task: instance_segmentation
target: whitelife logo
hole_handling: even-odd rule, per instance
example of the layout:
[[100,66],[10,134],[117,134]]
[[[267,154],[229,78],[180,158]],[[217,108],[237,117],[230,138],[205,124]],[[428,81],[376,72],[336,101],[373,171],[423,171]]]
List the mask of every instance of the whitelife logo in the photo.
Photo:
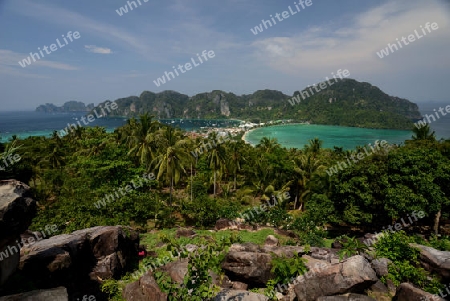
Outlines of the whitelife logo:
[[[400,40],[402,41],[405,46],[406,46],[415,41],[416,41],[416,37],[418,39],[420,39],[428,34],[427,33],[424,28],[421,25],[420,27],[422,30],[423,36],[419,34],[417,30],[414,30],[414,34],[410,34],[407,38],[403,36]],[[389,55],[389,54],[399,50],[399,49],[395,43],[393,44],[388,43],[387,47],[375,53],[381,58],[385,58],[384,57]],[[428,21],[425,25],[426,30],[427,29],[428,33],[431,33],[430,27],[432,30],[436,30],[439,28],[437,23],[435,22],[430,24]],[[402,48],[402,44],[400,42],[398,38],[396,38],[397,43],[400,48]],[[408,39],[409,43],[405,40]]]
[[[68,123],[66,128],[62,130],[60,130],[58,135],[61,137],[67,135],[70,131],[82,126],[78,118],[75,118],[77,122],[78,126],[75,123],[71,124]],[[91,114],[84,116],[80,118],[84,125],[88,125],[89,123],[94,122],[96,118]],[[108,113],[118,108],[118,106],[116,102],[106,102],[104,105]],[[97,109],[98,108],[94,109],[94,113],[97,118],[100,118],[106,116],[107,114],[101,104],[99,107],[104,115],[100,115],[97,113]],[[87,118],[87,123],[86,121]]]
[[[431,114],[431,115],[426,114],[424,118],[415,123],[416,128],[420,129],[421,128],[432,122],[436,122],[436,118]],[[438,111],[442,114],[443,117],[450,113],[450,105],[447,105],[445,108],[446,113],[444,112],[444,108],[440,107]],[[438,120],[439,119],[441,119],[437,111],[436,113],[436,109],[433,109],[434,112]],[[427,121],[426,123],[425,119],[426,117]]]
[[[335,82],[330,82],[330,78],[326,77],[326,82],[323,82],[319,83],[320,88],[318,89],[316,84],[313,85],[313,87],[317,93],[330,87],[340,79],[343,80],[343,76],[346,77],[350,76],[350,73],[348,69],[343,70],[343,72],[340,68],[337,72],[337,76],[340,78],[336,78],[336,76],[332,71],[332,74],[335,80]],[[304,100],[309,97],[310,97],[310,95],[307,91],[307,89],[301,91],[298,95],[293,97],[287,101],[293,106],[294,106],[296,102],[297,104],[301,103],[302,98]],[[311,86],[307,86],[310,87],[309,90],[311,92],[311,96],[315,94],[316,93],[312,90]]]
[[9,257],[10,256],[12,256],[17,253],[20,253],[20,249],[24,247],[28,247],[46,238],[59,231],[57,225],[46,225],[45,228],[45,232],[42,228],[39,233],[38,231],[35,235],[33,232],[33,236],[26,239],[21,238],[21,241],[16,240],[16,245],[10,245],[6,247],[4,247],[0,253],[0,262]]
[[[121,7],[118,9],[116,11],[119,16],[122,16],[130,11],[128,9],[129,6],[131,12],[133,10],[133,6],[131,5],[134,5],[134,8],[138,8],[138,6],[136,2],[137,1],[139,4],[139,6],[142,6],[141,0],[140,0],[132,1],[127,1],[127,4],[122,7]],[[145,3],[149,2],[149,0],[142,0]]]
[[73,34],[70,30],[65,37],[64,33],[62,36],[65,43],[66,44],[62,44],[59,39],[59,38],[56,39],[57,45],[58,43],[59,48],[58,48],[56,44],[51,44],[50,47],[44,46],[42,50],[39,46],[38,49],[39,53],[34,53],[30,52],[30,56],[29,56],[21,61],[18,62],[21,67],[24,68],[29,65],[31,65],[32,61],[35,62],[39,60],[45,56],[43,52],[43,49],[47,55],[51,54],[53,52],[57,51],[57,50],[64,47],[70,43],[66,40],[69,39],[71,43],[75,40],[79,39],[81,37],[79,32],[77,31],[73,32]]
[[[153,81],[157,87],[161,86],[161,85],[166,83],[166,78],[168,82],[169,81],[171,80],[170,76],[172,76],[172,79],[175,79],[175,76],[173,72],[168,72],[166,71],[164,75],[156,80]],[[185,73],[193,68],[190,62],[188,62],[183,65],[179,64],[178,69],[181,73]],[[204,50],[201,56],[205,59],[203,60],[208,61],[208,57],[210,58],[214,58],[215,54],[213,50],[208,51]],[[199,54],[197,52],[197,57],[200,63],[201,64],[196,64],[195,58],[191,58],[192,64],[193,62],[194,67],[200,66],[203,62],[203,61]],[[175,66],[172,67],[177,76],[180,76]],[[183,70],[183,66],[185,69],[187,70]]]
[[[370,142],[369,145],[363,147],[364,152],[362,151],[358,152],[358,153],[354,151],[350,153],[350,158],[346,157],[348,162],[342,161],[326,170],[327,173],[330,177],[334,174],[338,174],[339,170],[343,170],[353,165],[353,163],[356,164],[367,156],[367,157],[372,155],[378,152],[387,153],[391,147],[385,139],[380,142],[376,140],[373,147]],[[371,148],[372,152],[368,151],[369,147]],[[351,157],[352,161],[349,161]]]
[[[0,171],[6,170],[6,168],[10,167],[21,160],[21,156],[18,154],[6,153],[2,155],[4,156],[0,156],[0,167]],[[7,160],[8,158],[9,162],[8,164]],[[2,163],[1,161],[3,161],[4,162]],[[3,166],[1,165],[3,164]]]

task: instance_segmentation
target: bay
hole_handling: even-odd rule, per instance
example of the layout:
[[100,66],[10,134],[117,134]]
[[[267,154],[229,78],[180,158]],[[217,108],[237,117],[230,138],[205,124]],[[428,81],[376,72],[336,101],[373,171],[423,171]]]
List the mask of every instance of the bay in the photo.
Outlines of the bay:
[[[413,133],[409,131],[359,128],[322,125],[294,124],[265,127],[256,129],[247,133],[245,138],[247,142],[253,145],[258,144],[263,137],[276,138],[281,145],[288,148],[303,148],[311,139],[318,138],[323,141],[323,148],[341,147],[346,150],[354,149],[358,146],[366,145],[370,143],[373,145],[375,140],[386,140],[388,143],[402,145],[405,140],[410,140]],[[437,139],[450,139],[450,113],[443,117],[440,113],[440,118],[430,123],[430,127],[435,133]],[[432,114],[440,108],[450,105],[450,102],[445,103],[441,102],[430,102],[428,103],[419,104],[419,110],[424,117],[427,114]]]
[[[255,146],[263,137],[276,138],[282,146],[300,148],[316,137],[323,141],[323,147],[327,148],[340,147],[347,149],[353,149],[359,145],[373,144],[375,140],[385,140],[390,143],[403,144],[405,140],[411,139],[412,131],[383,130],[320,125],[290,124],[255,129],[246,135],[246,140]],[[55,130],[59,131],[67,127],[67,123],[76,123],[86,112],[60,113],[44,113],[32,111],[19,111],[17,112],[0,112],[0,142],[8,141],[14,134],[23,139],[30,136],[50,136]],[[197,120],[175,119],[162,119],[161,122],[189,131],[198,130],[204,127],[212,127],[225,128],[239,125],[239,121],[233,120]],[[450,113],[438,119],[430,124],[432,129],[436,134],[437,139],[450,139]],[[126,123],[127,117],[109,117],[107,118],[99,118],[86,126],[98,126],[105,127],[109,133]],[[419,105],[420,111],[423,115],[432,114],[441,107],[445,107],[450,104],[450,103],[428,103]]]
[[407,139],[411,139],[412,131],[388,130],[357,128],[336,126],[322,125],[298,124],[289,124],[287,125],[282,125],[258,128],[252,131],[248,132],[245,139],[251,144],[256,145],[263,137],[276,138],[281,145],[288,148],[297,148],[302,149],[311,139],[318,138],[323,141],[322,148],[333,148],[334,146],[341,147],[346,150],[353,149],[357,146],[362,146],[371,143],[373,145],[376,140],[385,140],[390,144],[401,144]]

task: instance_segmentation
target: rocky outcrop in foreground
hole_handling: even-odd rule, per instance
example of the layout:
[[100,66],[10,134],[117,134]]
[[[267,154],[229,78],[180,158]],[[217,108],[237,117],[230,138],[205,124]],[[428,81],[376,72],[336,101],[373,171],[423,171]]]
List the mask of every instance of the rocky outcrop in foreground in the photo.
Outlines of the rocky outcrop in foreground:
[[[248,291],[247,289],[265,287],[268,280],[273,278],[271,271],[271,254],[275,254],[290,257],[298,254],[308,261],[305,264],[309,270],[304,275],[291,279],[290,284],[276,286],[273,292],[278,300],[289,301],[386,301],[395,300],[399,301],[430,300],[444,300],[423,291],[408,283],[403,283],[397,288],[388,280],[388,287],[380,281],[381,277],[386,276],[390,262],[387,258],[380,258],[373,260],[369,257],[358,255],[339,261],[336,249],[322,248],[311,248],[306,251],[302,246],[277,246],[273,238],[269,237],[263,247],[251,243],[235,244],[231,246],[221,266],[227,281],[215,282],[223,290],[215,297],[214,301],[256,301],[269,300],[266,296]],[[153,276],[155,270],[165,271],[173,281],[181,284],[188,268],[188,259],[182,259],[148,271],[140,278],[127,286],[123,292],[124,300],[143,301],[165,301],[169,298],[161,291]],[[449,258],[439,253],[441,259]],[[436,250],[427,250],[435,255]],[[185,296],[185,300],[189,300],[189,296]]]
[[[23,247],[20,251],[21,256],[16,278],[27,284],[31,283],[33,287],[46,290],[58,287],[62,287],[67,290],[70,300],[82,300],[84,296],[92,296],[97,300],[107,300],[106,296],[100,291],[100,285],[103,280],[114,278],[119,279],[129,270],[132,263],[137,261],[139,242],[138,234],[134,231],[120,226],[100,226],[77,231],[70,234],[63,234],[39,241],[31,245]],[[3,288],[3,294],[14,294],[18,283],[11,283],[11,289],[7,282]],[[23,300],[21,299],[4,299],[8,300]],[[51,297],[46,300],[56,300]]]
[[99,283],[106,279],[119,278],[127,271],[132,260],[136,258],[139,245],[139,238],[137,233],[129,229],[118,226],[99,226],[77,231],[70,234],[59,235],[45,240],[40,241],[29,247],[21,249],[20,268],[21,275],[30,280],[41,288],[48,288],[60,286],[67,287],[70,296],[76,294],[85,295],[99,295]]
[[408,283],[402,283],[397,289],[396,300],[399,301],[421,301],[425,300],[430,301],[444,301],[446,300],[439,297],[423,291],[419,289]]
[[13,180],[0,181],[0,285],[4,284],[7,279],[15,272],[19,264],[19,248],[16,241],[20,241],[20,234],[27,230],[31,223],[33,218],[36,214],[37,206],[35,200],[31,198],[30,187],[19,181]]
[[67,301],[68,299],[67,289],[63,287],[58,287],[58,288],[46,290],[39,290],[13,295],[2,297],[0,297],[0,301],[19,301],[17,300],[26,301]]
[[363,292],[373,284],[375,284],[378,280],[375,272],[368,261],[364,257],[357,255],[346,260],[341,263],[332,265],[318,272],[311,277],[305,279],[294,287],[296,295],[299,300],[315,300],[322,296],[329,296],[342,294],[350,292],[360,293]]
[[440,275],[446,282],[450,282],[450,252],[446,251],[440,251],[430,247],[416,244],[411,244],[411,246],[420,250],[420,258],[421,264],[427,271],[434,272]]

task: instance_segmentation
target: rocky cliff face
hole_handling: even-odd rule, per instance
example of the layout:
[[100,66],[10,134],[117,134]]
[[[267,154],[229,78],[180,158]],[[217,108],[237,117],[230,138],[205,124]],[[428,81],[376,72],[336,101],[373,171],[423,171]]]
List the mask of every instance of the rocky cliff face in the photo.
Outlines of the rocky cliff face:
[[230,115],[230,110],[229,105],[225,98],[223,99],[221,99],[220,106],[220,111],[222,115],[229,117]]

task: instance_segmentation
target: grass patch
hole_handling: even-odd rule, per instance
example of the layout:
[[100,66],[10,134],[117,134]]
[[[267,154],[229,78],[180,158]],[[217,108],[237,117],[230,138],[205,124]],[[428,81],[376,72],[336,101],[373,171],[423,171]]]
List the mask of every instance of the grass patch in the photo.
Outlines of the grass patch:
[[[216,241],[222,238],[230,238],[233,234],[238,236],[240,242],[244,243],[248,242],[260,245],[263,245],[268,235],[272,235],[276,237],[282,245],[292,244],[292,238],[276,234],[275,234],[274,229],[269,228],[265,229],[262,229],[258,231],[250,231],[244,230],[240,231],[232,230],[215,231],[203,230],[195,230],[197,235],[193,238],[184,237],[176,238],[176,229],[167,229],[152,233],[141,234],[141,244],[145,245],[148,251],[154,251],[158,254],[166,247],[162,246],[158,247],[162,243],[175,242],[180,246],[184,246],[188,244],[199,244],[204,239],[211,241]],[[332,240],[327,240],[327,246],[331,246]]]
[[335,240],[336,239],[332,239],[324,238],[325,243],[325,247],[327,248],[331,248],[332,246],[332,244]]

